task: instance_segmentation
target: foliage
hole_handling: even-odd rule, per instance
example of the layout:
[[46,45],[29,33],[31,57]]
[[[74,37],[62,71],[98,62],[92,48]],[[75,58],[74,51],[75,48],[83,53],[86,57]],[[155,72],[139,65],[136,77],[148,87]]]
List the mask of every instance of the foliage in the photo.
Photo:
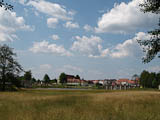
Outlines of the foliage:
[[60,83],[65,84],[63,83],[67,83],[67,77],[65,73],[61,73],[59,77]]
[[[159,20],[158,29],[153,30],[148,32],[151,36],[149,40],[138,40],[139,43],[142,47],[143,45],[143,49],[145,53],[146,51],[146,56],[142,58],[143,62],[146,63],[150,62],[152,60],[157,56],[160,51],[160,17]],[[160,12],[160,0],[144,0],[146,1],[142,4],[141,5],[140,3],[141,9],[144,13],[149,12],[156,13],[154,14],[159,14]],[[159,55],[158,57],[160,57]]]
[[28,71],[26,71],[24,75],[24,80],[29,81],[33,80],[32,79],[32,74],[30,70]]
[[36,80],[33,76],[32,81],[34,84],[36,81]]
[[51,79],[51,83],[57,83],[57,79],[56,78],[52,80]]
[[13,8],[13,6],[9,4],[4,2],[4,0],[0,0],[0,7],[4,7],[6,11],[7,10],[12,10]]
[[160,73],[156,73],[158,74],[151,72],[153,73],[149,73],[149,72],[144,70],[141,74],[140,77],[140,85],[144,87],[145,88],[158,88],[158,86],[160,83]]
[[158,0],[145,0],[143,4],[140,4],[141,8],[142,11],[145,12],[150,12],[158,14],[160,11],[160,1]]
[[49,84],[50,80],[50,79],[48,75],[49,74],[45,74],[43,80],[45,84]]
[[16,53],[13,52],[13,49],[6,45],[0,45],[0,76],[3,88],[2,86],[2,90],[5,91],[5,82],[7,82],[7,75],[11,75],[14,76],[18,75],[22,70],[23,72],[23,70],[20,64],[16,61],[15,56],[16,58]]
[[75,78],[77,79],[80,79],[80,76],[78,75],[77,74]]

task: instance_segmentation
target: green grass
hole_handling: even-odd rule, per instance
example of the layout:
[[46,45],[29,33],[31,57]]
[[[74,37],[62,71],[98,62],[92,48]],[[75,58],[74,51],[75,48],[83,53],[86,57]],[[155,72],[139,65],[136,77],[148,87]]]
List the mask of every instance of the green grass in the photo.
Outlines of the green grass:
[[94,90],[25,90],[27,91],[13,92],[0,92],[0,120],[160,120],[160,91],[116,91]]

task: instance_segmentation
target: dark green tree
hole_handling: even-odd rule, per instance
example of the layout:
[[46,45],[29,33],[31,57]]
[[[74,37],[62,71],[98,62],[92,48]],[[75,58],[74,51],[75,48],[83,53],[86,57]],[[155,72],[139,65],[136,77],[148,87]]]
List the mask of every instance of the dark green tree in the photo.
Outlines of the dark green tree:
[[[152,60],[158,55],[158,57],[160,57],[160,55],[157,54],[159,54],[160,50],[160,17],[159,20],[158,28],[154,30],[148,32],[151,36],[152,37],[148,40],[138,40],[139,43],[142,47],[143,45],[143,50],[146,54],[146,56],[142,58],[143,62],[146,63],[150,62]],[[159,14],[160,12],[160,0],[144,0],[146,1],[142,4],[140,4],[141,8],[141,9],[144,13],[149,12],[156,13],[154,14]]]
[[34,83],[37,81],[33,76],[32,81]]
[[153,73],[149,73],[148,84],[148,86],[146,87],[151,88],[157,88],[157,84],[156,73],[152,72]]
[[80,79],[80,76],[78,75],[77,74],[75,78],[77,79]]
[[23,71],[23,70],[21,66],[17,61],[15,58],[16,57],[16,53],[13,52],[13,48],[8,47],[10,46],[4,45],[0,45],[0,75],[2,86],[2,90],[5,91],[5,85],[6,87],[5,83],[7,79],[7,76],[8,74],[17,75],[21,72]]
[[157,82],[157,84],[160,85],[160,72],[159,73],[158,72],[156,76]]
[[4,7],[6,11],[7,10],[12,10],[13,8],[13,6],[5,2],[3,1],[5,0],[0,0],[0,7]]
[[153,72],[151,73],[150,73],[147,71],[143,71],[140,76],[140,85],[141,85],[146,88],[158,88],[158,86],[160,83],[160,73],[157,73],[157,74]]
[[43,80],[46,86],[47,85],[50,83],[50,78],[47,73],[46,75],[45,73]]
[[32,85],[32,74],[30,69],[29,71],[25,71],[23,83],[24,88],[25,87],[31,87]]
[[59,77],[60,83],[65,84],[63,83],[67,83],[67,77],[65,73],[61,73]]
[[149,72],[144,70],[141,74],[140,77],[140,85],[144,87],[144,88],[147,87],[148,87],[148,82],[149,84],[148,80],[149,81],[148,77],[149,79]]
[[31,70],[27,71],[26,71],[24,75],[24,80],[31,81],[32,79],[32,75]]

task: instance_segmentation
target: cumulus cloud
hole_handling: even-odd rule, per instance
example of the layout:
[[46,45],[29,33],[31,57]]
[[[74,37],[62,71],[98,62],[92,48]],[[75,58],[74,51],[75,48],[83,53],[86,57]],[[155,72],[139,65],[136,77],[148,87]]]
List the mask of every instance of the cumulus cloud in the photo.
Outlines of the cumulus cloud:
[[60,39],[58,35],[55,34],[50,37],[54,40],[59,40]]
[[26,4],[29,5],[33,6],[37,11],[38,11],[45,14],[54,17],[52,18],[56,18],[62,20],[72,20],[72,15],[74,15],[72,11],[67,11],[65,7],[59,4],[50,2],[43,0],[33,0],[35,1],[30,1]]
[[119,4],[115,4],[113,8],[109,11],[107,13],[103,14],[101,18],[99,18],[99,20],[97,24],[98,25],[95,29],[96,32],[101,33],[109,32],[114,33],[124,33],[133,32],[137,30],[152,29],[150,28],[156,27],[158,22],[158,18],[159,16],[152,13],[145,13],[145,14],[142,12],[140,10],[139,4],[143,2],[143,0],[133,0],[128,3],[125,3],[123,2]]
[[56,26],[58,23],[59,22],[57,18],[48,18],[47,20],[47,24],[49,28],[56,28]]
[[135,57],[141,57],[143,56],[143,52],[142,47],[138,44],[137,40],[146,40],[150,39],[151,36],[149,34],[142,32],[140,32],[136,34],[134,38],[130,39],[127,40],[122,43],[116,44],[118,45],[113,46],[110,48],[103,48],[102,43],[102,39],[99,37],[95,36],[87,37],[85,36],[81,37],[77,36],[75,37],[76,41],[72,44],[71,50],[77,51],[85,55],[88,55],[88,57],[95,58],[102,58],[106,57],[117,58],[122,58],[130,56]]
[[31,51],[34,53],[49,53],[58,55],[63,56],[72,56],[72,53],[66,50],[63,46],[59,46],[55,44],[49,44],[49,42],[45,41],[41,41],[43,42],[36,42],[34,43],[32,48],[30,48],[30,52]]
[[67,21],[65,25],[64,23],[64,27],[65,27],[70,29],[79,28],[79,24],[78,23],[74,23],[70,21]]
[[84,25],[83,29],[88,32],[91,31],[91,32],[95,30],[89,25],[87,24],[85,25]]
[[114,58],[118,58],[130,56],[141,57],[142,55],[142,49],[138,43],[137,44],[137,40],[148,40],[150,37],[150,35],[146,33],[142,32],[138,32],[140,33],[137,33],[135,37],[131,39],[127,40],[123,43],[119,44],[116,46],[115,47],[112,51],[111,49],[111,56]]
[[95,54],[97,54],[97,50],[100,48],[100,44],[102,41],[102,39],[100,37],[96,36],[91,35],[93,36],[89,37],[83,36],[84,37],[77,36],[75,37],[76,41],[74,41],[73,46],[72,44],[71,50],[80,52],[87,55],[91,56]]
[[0,8],[0,37],[1,35],[0,40],[0,42],[7,41],[12,41],[17,38],[16,33],[15,35],[16,31],[21,30],[32,30],[30,31],[35,30],[30,26],[25,24],[25,21],[23,17],[18,17],[15,12],[7,11],[3,9],[5,8],[1,7]]

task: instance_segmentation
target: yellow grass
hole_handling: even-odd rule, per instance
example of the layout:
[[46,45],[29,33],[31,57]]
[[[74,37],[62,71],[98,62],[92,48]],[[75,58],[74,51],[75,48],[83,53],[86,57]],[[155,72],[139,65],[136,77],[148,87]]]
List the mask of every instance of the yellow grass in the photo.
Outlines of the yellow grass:
[[156,91],[118,91],[114,92],[90,90],[86,91],[58,90],[28,90],[21,92],[0,92],[0,120],[160,120],[160,92]]

